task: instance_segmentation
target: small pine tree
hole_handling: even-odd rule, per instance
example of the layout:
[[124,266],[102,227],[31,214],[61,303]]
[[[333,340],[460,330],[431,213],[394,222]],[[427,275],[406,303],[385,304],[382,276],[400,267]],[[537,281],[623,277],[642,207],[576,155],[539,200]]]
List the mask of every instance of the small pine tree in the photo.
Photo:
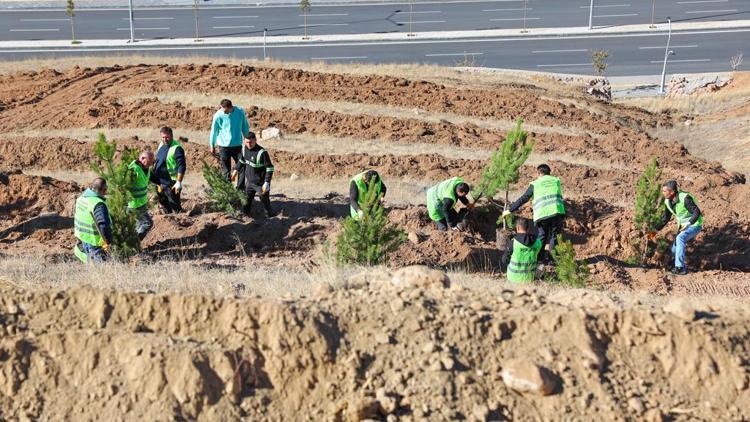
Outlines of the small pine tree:
[[134,175],[128,168],[129,164],[138,157],[136,151],[126,148],[121,152],[119,163],[114,162],[117,151],[117,141],[108,142],[104,133],[99,133],[97,141],[94,146],[94,152],[99,162],[91,162],[91,169],[107,182],[107,206],[112,220],[113,242],[109,253],[114,257],[120,259],[125,259],[134,255],[140,250],[140,244],[136,229],[136,217],[134,213],[128,212],[127,205],[132,198],[131,189],[134,183]]
[[77,42],[75,34],[75,24],[74,20],[75,16],[75,7],[74,0],[67,0],[66,11],[70,18],[71,28],[72,42],[75,43]]
[[[505,139],[502,143],[499,150],[494,152],[484,170],[482,180],[479,185],[479,193],[491,198],[499,191],[505,191],[505,198],[504,211],[508,207],[510,186],[519,181],[519,172],[520,168],[528,158],[533,150],[534,140],[528,140],[528,132],[522,129],[523,120],[518,118],[514,129],[508,132]],[[505,227],[505,221],[503,220],[503,227]]]
[[312,6],[310,0],[300,0],[299,5],[299,10],[303,13],[304,19],[304,38],[307,39],[308,37],[308,31],[307,18]]
[[343,229],[337,239],[336,246],[336,261],[340,264],[352,263],[370,266],[387,263],[389,254],[396,251],[406,239],[406,233],[395,225],[389,223],[388,217],[384,207],[380,201],[381,196],[376,193],[371,185],[368,189],[362,209],[364,216],[359,221],[347,216],[343,223]]
[[646,259],[655,251],[649,247],[648,233],[655,232],[664,210],[664,205],[661,199],[661,170],[655,157],[653,157],[638,180],[636,191],[636,197],[634,217],[635,224],[638,234],[633,245],[636,253],[635,260],[641,264],[645,263]]
[[240,215],[247,200],[246,196],[235,187],[232,182],[226,179],[218,168],[203,161],[203,168],[202,170],[203,176],[208,186],[207,192],[207,196],[210,202],[210,208],[215,211],[221,211],[236,217]]
[[596,74],[600,76],[604,75],[605,72],[608,67],[606,60],[610,56],[608,50],[592,50],[591,53],[592,61],[592,65]]
[[585,287],[589,274],[589,270],[586,264],[577,262],[572,242],[563,240],[562,236],[558,234],[556,246],[552,252],[555,263],[555,270],[557,282],[569,287],[580,288]]

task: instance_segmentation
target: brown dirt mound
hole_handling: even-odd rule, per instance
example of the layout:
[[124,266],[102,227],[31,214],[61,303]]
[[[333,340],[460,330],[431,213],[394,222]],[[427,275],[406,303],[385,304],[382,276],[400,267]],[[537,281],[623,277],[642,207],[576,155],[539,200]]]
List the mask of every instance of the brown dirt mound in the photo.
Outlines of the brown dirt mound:
[[53,212],[65,216],[72,216],[74,199],[83,190],[77,184],[53,179],[49,177],[31,176],[24,174],[19,170],[0,172],[0,215],[3,219],[19,217],[19,216],[27,218],[43,212]]
[[530,289],[502,290],[498,296],[459,288],[411,288],[407,276],[399,276],[407,285],[390,288],[392,275],[371,272],[356,277],[358,288],[324,293],[316,299],[287,303],[188,296],[101,292],[86,287],[66,291],[30,292],[0,284],[3,314],[0,320],[0,411],[9,419],[115,419],[125,414],[144,420],[311,419],[329,420],[398,419],[532,420],[550,415],[575,420],[593,414],[612,419],[665,419],[742,420],[742,411],[750,406],[747,363],[750,359],[747,309],[736,303],[711,304],[673,301],[661,308],[628,303],[617,305],[609,296],[590,292],[553,292],[548,296]]

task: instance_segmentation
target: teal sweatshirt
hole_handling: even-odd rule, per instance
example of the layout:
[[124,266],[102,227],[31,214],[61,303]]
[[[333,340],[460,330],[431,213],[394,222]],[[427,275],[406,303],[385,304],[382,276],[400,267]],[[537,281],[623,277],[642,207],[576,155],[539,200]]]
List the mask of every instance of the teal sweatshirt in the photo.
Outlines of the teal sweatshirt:
[[224,113],[222,108],[215,113],[213,118],[209,143],[211,147],[217,146],[222,147],[237,147],[242,146],[243,136],[249,134],[249,124],[247,118],[243,109],[234,105],[232,112],[228,114]]

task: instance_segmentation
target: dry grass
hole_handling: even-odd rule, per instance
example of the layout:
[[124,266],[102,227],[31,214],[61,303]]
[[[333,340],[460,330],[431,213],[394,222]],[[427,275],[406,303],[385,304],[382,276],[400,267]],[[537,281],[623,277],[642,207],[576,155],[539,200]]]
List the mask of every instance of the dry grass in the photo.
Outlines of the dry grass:
[[[224,98],[232,98],[234,103],[249,106],[256,106],[264,109],[275,110],[291,109],[296,110],[304,109],[314,111],[335,112],[350,115],[366,115],[418,120],[433,123],[446,121],[456,125],[468,124],[487,129],[510,130],[515,126],[515,121],[507,120],[469,117],[452,113],[436,113],[414,108],[414,109],[384,105],[379,105],[341,101],[322,101],[285,97],[264,96],[256,95],[249,96],[230,93],[209,94],[196,92],[168,92],[155,94],[141,94],[128,97],[124,100],[133,100],[145,98],[157,98],[160,102],[168,104],[177,102],[194,107],[214,107]],[[561,126],[549,127],[525,123],[525,129],[539,133],[554,133],[571,136],[579,136],[589,133],[580,129]]]
[[80,56],[73,59],[44,59],[36,58],[13,61],[0,61],[0,74],[4,74],[49,68],[63,71],[76,67],[105,67],[117,64],[126,65],[135,64],[203,64],[219,62],[230,65],[249,65],[261,67],[271,67],[289,69],[299,69],[307,71],[334,74],[393,76],[416,80],[426,80],[451,86],[489,88],[510,84],[519,85],[534,85],[541,88],[567,94],[575,93],[576,89],[557,80],[554,75],[537,72],[528,72],[513,70],[474,68],[463,69],[422,64],[370,64],[280,61],[280,60],[241,59],[229,57],[185,56],[158,56],[128,54],[124,55],[94,56]]

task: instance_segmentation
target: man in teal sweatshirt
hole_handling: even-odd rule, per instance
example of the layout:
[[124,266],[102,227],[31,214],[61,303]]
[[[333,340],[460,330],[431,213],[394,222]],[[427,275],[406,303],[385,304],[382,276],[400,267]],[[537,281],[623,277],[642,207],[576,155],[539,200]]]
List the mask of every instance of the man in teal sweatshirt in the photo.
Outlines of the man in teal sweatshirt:
[[243,138],[250,133],[249,124],[245,113],[242,108],[234,106],[229,99],[223,99],[220,103],[220,107],[213,117],[209,142],[212,155],[216,156],[218,147],[218,157],[222,167],[222,172],[225,178],[229,180],[232,167],[232,160],[234,160],[234,165],[237,165],[241,153]]

